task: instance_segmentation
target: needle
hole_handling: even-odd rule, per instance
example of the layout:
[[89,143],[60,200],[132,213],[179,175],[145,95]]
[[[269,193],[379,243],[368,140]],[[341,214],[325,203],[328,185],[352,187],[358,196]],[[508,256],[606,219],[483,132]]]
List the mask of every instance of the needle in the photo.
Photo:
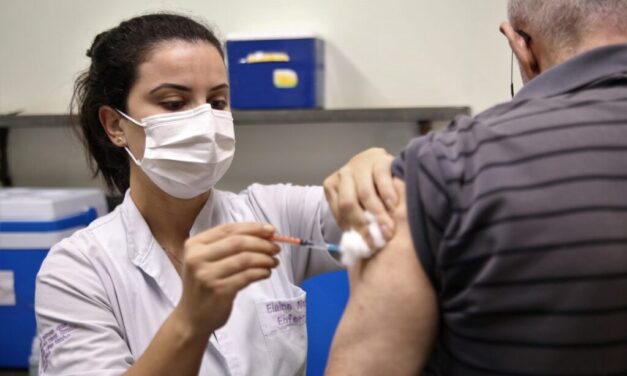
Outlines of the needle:
[[333,252],[340,252],[339,245],[330,243],[328,244],[317,244],[312,241],[289,236],[275,235],[269,239],[274,242],[285,243],[300,246],[307,247],[312,249]]

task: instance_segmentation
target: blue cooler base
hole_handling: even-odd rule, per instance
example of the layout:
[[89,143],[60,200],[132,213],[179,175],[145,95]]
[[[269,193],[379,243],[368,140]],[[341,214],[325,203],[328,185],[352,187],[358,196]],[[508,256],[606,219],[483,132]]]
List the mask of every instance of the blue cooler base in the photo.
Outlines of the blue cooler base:
[[14,274],[16,301],[16,306],[0,306],[0,368],[28,368],[28,358],[30,354],[32,341],[36,333],[36,325],[34,313],[34,297],[36,276],[44,259],[49,250],[8,250],[0,249],[0,270],[12,270]]
[[346,271],[339,271],[316,276],[306,280],[301,286],[307,293],[307,312],[308,346],[307,376],[320,376],[324,374],[331,343],[337,326],[345,308],[349,293],[348,277]]

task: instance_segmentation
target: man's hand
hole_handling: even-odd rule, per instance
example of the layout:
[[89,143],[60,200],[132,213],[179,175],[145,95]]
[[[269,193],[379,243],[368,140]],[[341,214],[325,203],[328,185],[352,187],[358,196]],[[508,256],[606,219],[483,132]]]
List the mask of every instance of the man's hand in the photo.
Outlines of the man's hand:
[[404,183],[395,178],[394,183],[400,203],[393,213],[393,219],[396,223],[397,229],[393,237],[383,249],[370,259],[363,260],[350,270],[351,295],[345,311],[334,338],[327,368],[326,376],[343,375],[415,375],[423,368],[430,354],[437,328],[437,303],[434,290],[419,261],[414,249],[408,224],[405,200]]
[[395,224],[388,212],[396,207],[398,200],[398,195],[393,185],[391,170],[392,156],[383,149],[379,148],[371,148],[353,157],[347,164],[325,179],[324,187],[327,200],[339,226],[345,230],[353,228],[361,234],[367,241],[371,242],[367,229],[368,222],[365,215],[365,211],[372,212],[380,226],[385,237],[390,240],[394,232]]

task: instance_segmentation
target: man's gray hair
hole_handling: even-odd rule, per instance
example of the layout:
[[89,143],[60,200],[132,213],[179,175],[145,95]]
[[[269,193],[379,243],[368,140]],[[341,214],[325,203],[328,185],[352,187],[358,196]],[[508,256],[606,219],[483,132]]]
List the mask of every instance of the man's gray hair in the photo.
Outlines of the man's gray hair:
[[627,0],[509,0],[508,7],[508,14],[510,22],[515,29],[525,30],[542,36],[550,45],[559,50],[564,50],[575,48],[586,36],[599,32],[627,35]]

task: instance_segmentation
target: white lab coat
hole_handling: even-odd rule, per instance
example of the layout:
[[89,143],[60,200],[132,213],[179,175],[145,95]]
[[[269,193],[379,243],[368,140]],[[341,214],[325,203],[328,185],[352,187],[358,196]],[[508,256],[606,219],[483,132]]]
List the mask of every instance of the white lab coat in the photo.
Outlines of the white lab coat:
[[[132,365],[145,350],[164,321],[178,302],[182,293],[182,282],[175,269],[156,240],[127,192],[124,202],[110,214],[99,219],[53,247],[38,274],[36,292],[36,315],[42,350],[40,371],[41,375],[119,375]],[[305,373],[307,341],[305,321],[305,293],[298,285],[307,277],[323,272],[339,269],[339,263],[327,253],[283,245],[283,250],[279,253],[280,263],[269,279],[254,283],[237,294],[229,321],[211,337],[202,361],[200,375],[300,375]],[[299,187],[287,185],[264,186],[256,184],[238,195],[215,190],[195,221],[190,236],[222,223],[248,221],[262,221],[275,225],[279,233],[320,241],[337,239],[339,232],[327,206],[321,187]]]

